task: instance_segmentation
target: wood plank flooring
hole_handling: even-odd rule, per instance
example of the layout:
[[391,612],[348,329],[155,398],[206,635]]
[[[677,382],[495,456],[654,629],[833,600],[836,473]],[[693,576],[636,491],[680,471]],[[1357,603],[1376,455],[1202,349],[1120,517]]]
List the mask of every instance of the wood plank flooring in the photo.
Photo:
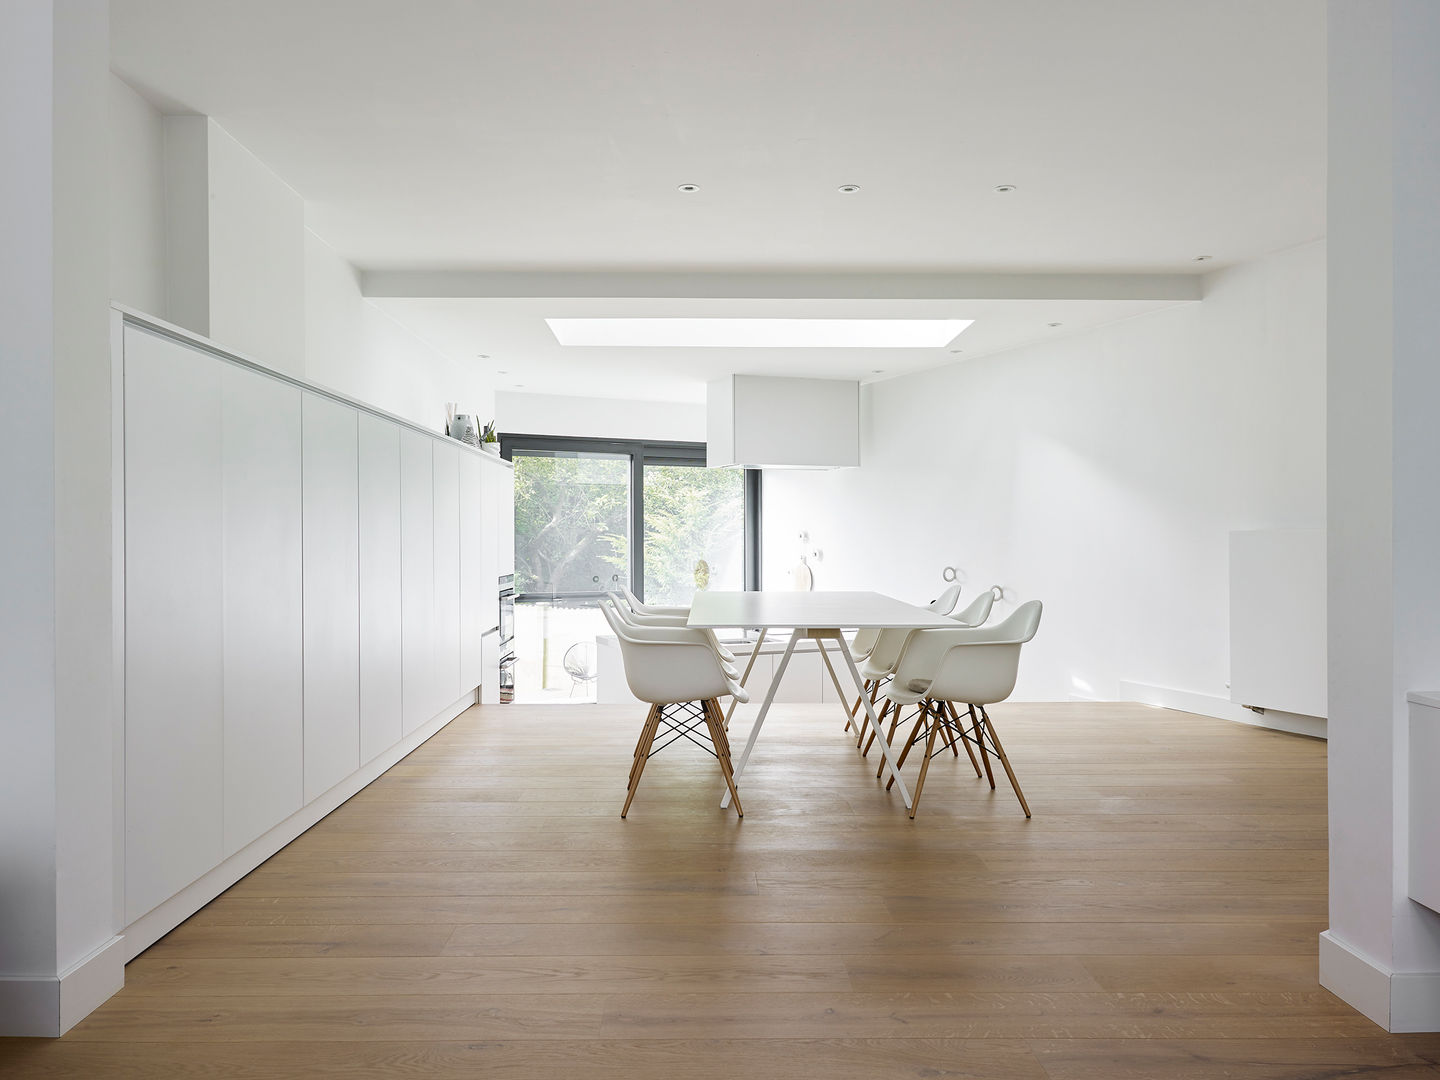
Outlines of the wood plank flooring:
[[1036,815],[1027,822],[1003,779],[993,794],[962,757],[935,760],[914,822],[841,732],[834,706],[777,706],[741,786],[746,818],[718,809],[723,783],[712,758],[680,744],[649,764],[627,821],[618,816],[643,709],[589,706],[475,708],[129,965],[125,989],[61,1040],[0,1040],[0,1074],[8,1078],[574,1077],[614,1080],[959,1077],[1030,1080],[1440,1078],[1440,1036],[1390,1036],[1317,985],[1317,934],[1327,926],[1324,743],[1143,705],[997,705],[993,715]]

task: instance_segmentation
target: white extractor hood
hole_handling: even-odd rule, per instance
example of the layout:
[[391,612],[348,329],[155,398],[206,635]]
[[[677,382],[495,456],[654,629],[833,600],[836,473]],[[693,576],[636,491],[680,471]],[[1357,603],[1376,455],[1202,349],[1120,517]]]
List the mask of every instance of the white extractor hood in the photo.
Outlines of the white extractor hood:
[[858,381],[737,375],[729,375],[707,383],[707,465],[711,467],[740,466],[750,468],[826,468],[859,466],[859,385]]

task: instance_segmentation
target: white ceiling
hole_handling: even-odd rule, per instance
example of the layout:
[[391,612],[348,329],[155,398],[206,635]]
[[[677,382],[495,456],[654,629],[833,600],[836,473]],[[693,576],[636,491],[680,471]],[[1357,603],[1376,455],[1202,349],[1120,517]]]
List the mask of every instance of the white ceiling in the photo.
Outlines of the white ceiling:
[[[1171,300],[987,300],[983,301],[685,300],[682,309],[691,316],[854,318],[972,318],[976,320],[947,349],[775,349],[563,347],[557,344],[544,318],[614,315],[619,301],[560,299],[383,298],[373,301],[407,325],[420,328],[430,345],[493,372],[497,390],[703,403],[707,381],[730,373],[878,381],[1051,338],[1180,302]],[[624,313],[637,317],[671,315],[682,303],[672,299],[624,300]]]
[[[1199,272],[1321,236],[1324,216],[1324,5],[1314,0],[774,0],[419,0],[111,0],[114,69],[166,109],[209,114],[306,198],[308,225],[363,270],[854,272]],[[461,357],[524,345],[516,366],[544,352],[525,318],[568,313],[484,298],[473,301],[382,300],[399,318]],[[631,364],[695,373],[722,357],[598,357],[583,349],[548,372],[614,361],[620,382]],[[899,357],[827,357],[818,366],[837,374],[841,360],[894,371]],[[1122,307],[1065,317],[1066,328],[1134,313]],[[1041,311],[991,312],[1030,333]],[[672,299],[655,314],[722,314]],[[595,314],[642,315],[635,305],[612,302]]]

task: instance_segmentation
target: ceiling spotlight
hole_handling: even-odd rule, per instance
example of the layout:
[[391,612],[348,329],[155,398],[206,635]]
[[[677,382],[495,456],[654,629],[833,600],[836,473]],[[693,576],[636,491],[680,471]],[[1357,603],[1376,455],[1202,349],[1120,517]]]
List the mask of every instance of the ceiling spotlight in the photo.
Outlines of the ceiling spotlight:
[[509,371],[503,370],[497,370],[496,373],[498,375],[507,375]]
[[1059,327],[1063,325],[1061,322],[1048,322],[1046,325],[1051,328],[1055,328]]
[[950,354],[958,355],[963,353],[963,349],[954,348],[949,350]]
[[838,187],[838,192],[848,194],[858,193],[860,190],[860,186],[853,184],[846,184]]
[[872,369],[871,374],[877,374],[884,373],[884,369]]
[[1193,261],[1208,261],[1214,258],[1212,255],[1199,255],[1194,257]]
[[490,359],[490,354],[477,354],[477,358],[484,360]]
[[1016,186],[1011,184],[1003,184],[995,186],[994,190],[996,193],[1005,194],[1012,193],[1017,190]]
[[697,193],[700,189],[698,185],[690,183],[679,184],[677,190],[683,193]]

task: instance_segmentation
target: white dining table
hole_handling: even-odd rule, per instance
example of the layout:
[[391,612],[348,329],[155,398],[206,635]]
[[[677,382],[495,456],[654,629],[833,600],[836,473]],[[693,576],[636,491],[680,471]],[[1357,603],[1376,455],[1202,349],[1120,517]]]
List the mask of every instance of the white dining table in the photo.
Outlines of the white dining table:
[[[868,696],[864,694],[862,679],[841,629],[952,628],[957,624],[927,608],[916,606],[879,593],[858,591],[809,592],[764,590],[744,592],[697,592],[693,599],[687,626],[704,629],[757,628],[761,631],[741,680],[743,687],[768,630],[789,628],[792,632],[739,759],[733,767],[736,780],[744,771],[797,643],[803,638],[813,639],[838,694],[840,706],[849,722],[848,693],[843,689],[825,646],[829,641],[844,660],[886,763],[908,810],[913,803]],[[720,806],[728,806],[730,799],[727,789]]]

